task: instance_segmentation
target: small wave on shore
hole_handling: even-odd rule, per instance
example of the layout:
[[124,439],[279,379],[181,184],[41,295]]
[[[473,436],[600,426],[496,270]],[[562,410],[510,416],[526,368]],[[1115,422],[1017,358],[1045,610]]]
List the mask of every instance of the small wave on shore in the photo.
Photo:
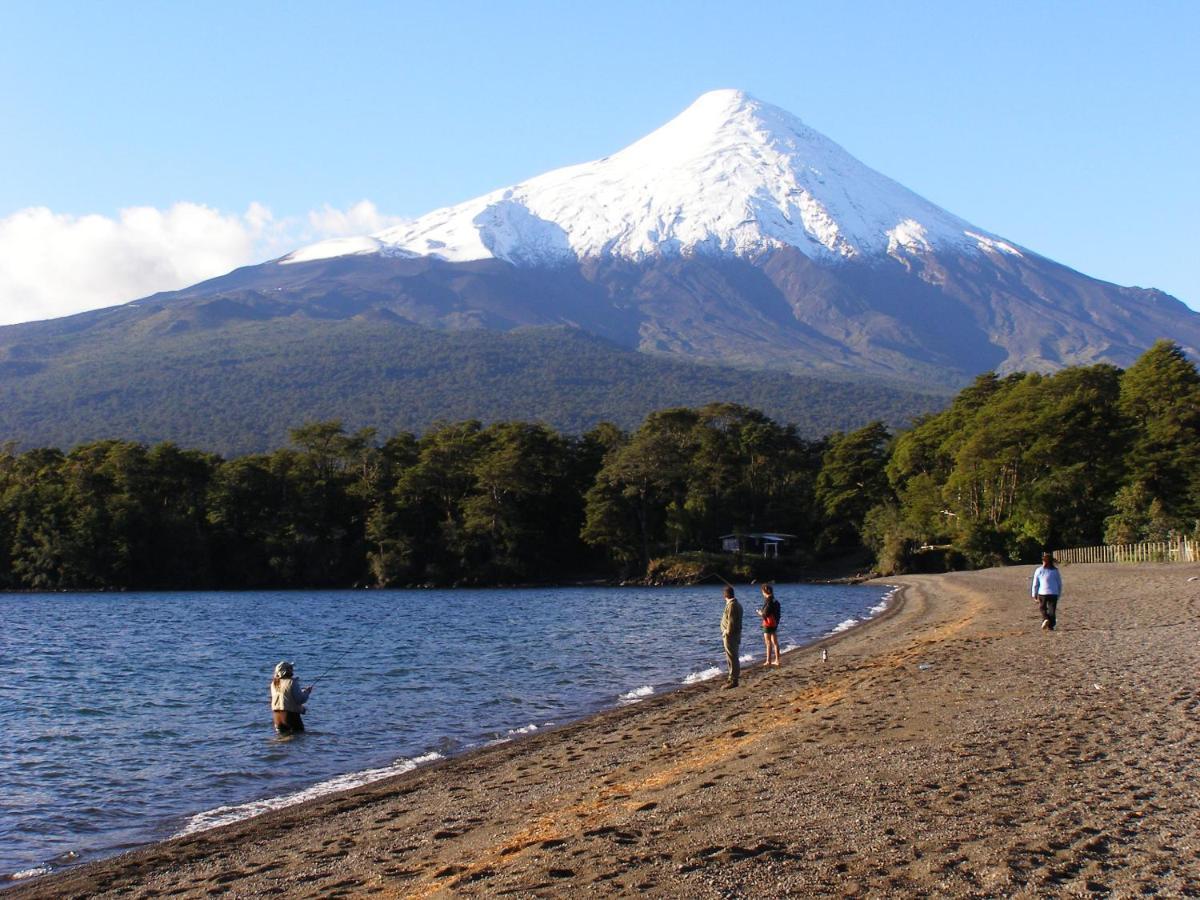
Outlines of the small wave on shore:
[[173,837],[180,837],[250,818],[266,812],[289,807],[324,795],[354,788],[411,771],[419,766],[442,758],[442,753],[432,752],[409,759],[401,759],[391,765],[342,775],[289,794],[228,806],[222,806],[193,815]]
[[900,588],[894,586],[890,586],[889,590],[881,599],[879,603],[869,608],[863,618],[851,617],[840,622],[830,630],[829,635],[841,633],[865,621],[869,621],[886,611],[886,610]]
[[655,688],[649,685],[644,685],[622,694],[618,698],[618,703],[622,705],[626,705],[639,702],[649,696],[655,694]]
[[39,866],[37,867],[28,869],[12,873],[6,876],[0,876],[0,880],[19,881],[51,873],[51,869],[46,866]]
[[688,685],[712,679],[721,675],[721,669],[717,667],[711,667],[700,671],[691,673],[683,679],[683,684]]
[[507,743],[517,738],[534,733],[544,728],[553,726],[554,722],[547,722],[542,726],[532,723],[519,727],[511,728],[502,734],[497,734],[485,742],[484,746],[494,746]]
[[879,603],[871,607],[868,611],[868,618],[873,618],[883,613],[891,603],[900,589],[898,586],[888,586],[889,590],[884,594]]

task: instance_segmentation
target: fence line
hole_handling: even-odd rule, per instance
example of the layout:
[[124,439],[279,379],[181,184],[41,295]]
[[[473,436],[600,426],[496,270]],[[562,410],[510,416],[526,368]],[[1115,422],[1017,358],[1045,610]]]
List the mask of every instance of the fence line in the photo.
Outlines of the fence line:
[[1200,562],[1200,548],[1197,541],[1181,538],[1174,540],[1118,545],[1102,545],[1087,547],[1061,549],[1054,552],[1056,560],[1067,563],[1113,563],[1136,562]]

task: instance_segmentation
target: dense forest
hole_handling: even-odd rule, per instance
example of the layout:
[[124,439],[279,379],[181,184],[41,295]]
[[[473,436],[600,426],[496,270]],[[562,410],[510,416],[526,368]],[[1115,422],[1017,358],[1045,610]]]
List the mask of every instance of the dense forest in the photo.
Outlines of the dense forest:
[[1160,340],[1125,372],[1107,365],[1068,368],[1053,375],[1017,374],[1002,378],[987,373],[961,392],[948,409],[922,419],[894,440],[887,457],[885,498],[864,517],[863,538],[878,554],[879,568],[885,573],[912,568],[922,547],[943,545],[970,567],[1037,558],[1038,549],[1165,539],[1172,535],[1195,535],[1200,527],[1200,374],[1179,346]]
[[1042,547],[1160,538],[1171,532],[1195,533],[1200,515],[1200,374],[1178,346],[1161,341],[1125,372],[1102,364],[1048,374],[982,375],[945,409],[895,437],[880,423],[812,441],[754,409],[727,403],[654,412],[631,432],[603,423],[577,437],[525,422],[439,424],[419,437],[405,432],[380,441],[372,430],[349,431],[339,422],[316,422],[293,430],[289,448],[226,459],[208,452],[115,440],[85,444],[72,450],[0,448],[0,589],[91,589],[322,587],[508,583],[591,577],[639,577],[661,557],[718,548],[720,534],[772,530],[797,535],[795,563],[807,564],[870,546],[882,571],[1033,560]]

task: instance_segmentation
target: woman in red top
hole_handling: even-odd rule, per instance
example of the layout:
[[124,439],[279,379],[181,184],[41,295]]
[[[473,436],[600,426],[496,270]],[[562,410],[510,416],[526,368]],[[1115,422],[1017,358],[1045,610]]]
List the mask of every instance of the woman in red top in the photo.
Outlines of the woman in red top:
[[774,595],[773,586],[764,583],[761,587],[763,599],[763,607],[758,611],[761,618],[766,650],[766,659],[763,666],[779,666],[779,647],[777,637],[777,630],[781,613],[781,607]]

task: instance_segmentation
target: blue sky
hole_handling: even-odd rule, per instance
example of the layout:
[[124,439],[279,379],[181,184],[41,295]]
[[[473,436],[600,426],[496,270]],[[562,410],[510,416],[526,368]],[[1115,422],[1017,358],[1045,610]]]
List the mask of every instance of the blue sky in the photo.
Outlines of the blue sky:
[[1200,239],[1200,3],[752,3],[214,3],[7,3],[0,1],[0,171],[0,323],[134,298],[154,278],[171,288],[319,237],[411,217],[557,167],[606,155],[661,125],[707,89],[736,86],[793,112],[873,167],[973,223],[1094,276],[1126,284],[1161,287],[1200,309],[1200,267],[1193,262]]

